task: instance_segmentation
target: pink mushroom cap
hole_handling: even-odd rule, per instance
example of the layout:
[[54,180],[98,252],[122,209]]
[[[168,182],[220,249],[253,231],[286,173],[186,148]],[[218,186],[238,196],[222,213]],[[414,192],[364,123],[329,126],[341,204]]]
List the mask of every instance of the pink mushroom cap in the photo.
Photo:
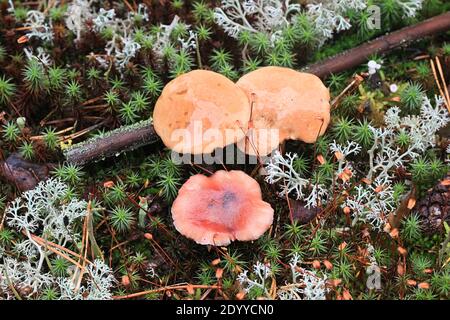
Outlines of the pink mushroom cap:
[[273,221],[274,211],[269,203],[263,201],[260,187],[257,181],[241,171],[222,171],[215,172],[210,178],[200,174],[192,176],[181,188],[172,206],[172,215],[176,229],[182,234],[200,244],[207,245],[224,246],[235,240],[245,241],[256,240],[267,231]]

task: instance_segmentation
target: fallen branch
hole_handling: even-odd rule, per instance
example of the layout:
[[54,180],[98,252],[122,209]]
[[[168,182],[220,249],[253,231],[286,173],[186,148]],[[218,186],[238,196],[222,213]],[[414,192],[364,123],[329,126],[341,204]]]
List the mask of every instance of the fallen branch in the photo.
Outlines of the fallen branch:
[[133,150],[137,148],[154,142],[158,140],[158,137],[155,132],[152,124],[150,120],[146,120],[132,125],[119,128],[109,132],[102,136],[89,139],[84,142],[75,145],[70,148],[65,150],[65,155],[68,162],[73,164],[82,165],[91,161],[97,161],[124,152]]
[[406,46],[411,42],[435,34],[445,31],[450,30],[450,11],[440,15],[380,37],[366,43],[325,60],[305,67],[302,71],[312,73],[322,78],[334,73],[338,73],[355,67],[365,62],[372,55],[385,53],[397,48]]

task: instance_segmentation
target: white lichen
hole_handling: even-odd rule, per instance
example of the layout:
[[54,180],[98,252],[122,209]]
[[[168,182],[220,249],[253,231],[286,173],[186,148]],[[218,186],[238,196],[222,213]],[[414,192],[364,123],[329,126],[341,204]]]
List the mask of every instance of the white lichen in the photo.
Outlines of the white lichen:
[[305,197],[304,190],[305,188],[310,185],[310,181],[308,179],[302,178],[298,172],[294,169],[293,164],[298,155],[296,154],[286,153],[284,157],[279,151],[275,151],[275,152],[265,167],[267,175],[265,180],[271,184],[278,183],[282,188],[279,196],[284,196],[292,192],[296,195],[297,199],[301,199]]
[[46,181],[40,182],[35,189],[25,192],[8,206],[5,211],[7,224],[18,232],[24,235],[25,239],[16,243],[13,252],[2,252],[0,259],[0,299],[35,298],[47,288],[54,288],[59,295],[59,299],[112,299],[111,289],[115,280],[110,268],[100,260],[96,260],[89,264],[83,269],[71,266],[75,270],[74,276],[58,277],[50,273],[46,263],[51,256],[56,254],[54,250],[50,250],[47,241],[60,248],[69,245],[75,248],[81,237],[80,232],[76,230],[76,223],[87,214],[87,203],[83,200],[74,199],[68,200],[65,197],[70,188],[58,179],[51,178]]
[[36,10],[29,10],[27,13],[27,17],[24,26],[30,29],[25,35],[30,39],[34,37],[41,39],[42,41],[51,42],[53,39],[53,27],[51,21],[46,21],[46,17],[44,13],[40,11]]
[[288,0],[283,1],[273,0],[247,0],[243,1],[235,0],[222,0],[220,6],[215,8],[214,16],[217,24],[222,27],[229,36],[237,39],[241,32],[246,31],[253,33],[262,32],[267,33],[273,41],[272,36],[281,30],[282,28],[290,23],[291,15],[300,11],[300,5],[292,3]]
[[263,292],[266,297],[269,297],[269,292],[267,288],[267,280],[271,277],[272,273],[269,266],[258,261],[253,267],[253,273],[250,277],[247,270],[245,270],[236,277],[238,281],[246,293],[250,292],[254,288],[259,288]]
[[92,5],[96,0],[73,0],[69,5],[67,9],[65,21],[66,25],[68,29],[76,34],[76,39],[78,42],[81,38],[82,31],[86,29],[86,22],[93,18],[93,9]]
[[332,37],[335,32],[339,32],[347,30],[351,28],[351,25],[345,15],[348,10],[360,11],[366,8],[366,1],[360,0],[330,0],[326,1],[315,1],[307,5],[307,13],[311,18],[320,37],[319,41],[321,44]]
[[[333,174],[333,183],[328,186],[315,183],[314,179],[301,176],[294,168],[294,162],[297,157],[297,154],[287,153],[283,156],[277,150],[265,166],[266,175],[266,181],[271,184],[277,184],[281,191],[280,196],[292,195],[306,203],[306,207],[316,207],[326,205],[332,195],[338,194],[356,182],[358,182],[346,197],[341,207],[350,209],[355,225],[358,221],[371,224],[374,228],[379,230],[383,228],[389,215],[395,211],[396,205],[393,200],[392,182],[396,168],[408,166],[418,156],[436,144],[436,133],[450,121],[449,115],[442,98],[437,96],[433,105],[428,98],[424,99],[419,115],[401,116],[399,107],[392,107],[387,110],[384,119],[387,126],[378,128],[370,126],[373,134],[373,145],[367,150],[368,160],[368,169],[366,173],[355,171],[349,158],[361,152],[361,147],[355,141],[349,141],[343,146],[334,141],[328,146],[337,160],[337,167]],[[407,134],[410,139],[409,145],[401,150],[397,143],[397,138],[400,133]],[[365,177],[365,183],[359,182]]]
[[291,269],[292,279],[291,283],[287,283],[277,290],[277,295],[280,300],[326,300],[326,294],[329,290],[326,286],[327,276],[320,277],[315,272],[305,269],[300,266],[301,260],[299,256],[296,253],[292,258],[289,264]]

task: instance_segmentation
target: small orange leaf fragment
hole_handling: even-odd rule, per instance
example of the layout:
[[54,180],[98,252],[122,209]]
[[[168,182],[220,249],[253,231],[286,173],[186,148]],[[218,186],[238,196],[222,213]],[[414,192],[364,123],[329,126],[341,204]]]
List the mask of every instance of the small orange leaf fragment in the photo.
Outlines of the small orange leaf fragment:
[[345,172],[344,171],[342,172],[338,175],[338,178],[342,180],[344,182],[346,182],[350,180],[350,176]]
[[243,300],[245,297],[245,292],[242,291],[236,294],[236,298],[239,300]]
[[152,240],[153,239],[153,235],[150,233],[145,233],[144,236],[147,240]]
[[426,282],[422,282],[418,284],[418,288],[423,289],[429,289],[430,287],[430,285]]
[[407,285],[412,286],[416,286],[417,282],[415,280],[409,279],[407,281]]
[[326,260],[324,260],[323,263],[327,270],[331,270],[333,269],[333,265],[330,261]]
[[409,198],[407,205],[407,208],[411,210],[412,209],[413,209],[416,203],[416,199],[414,198]]
[[112,188],[114,186],[114,182],[112,181],[106,181],[106,183],[105,181],[103,185],[104,187],[105,188]]
[[349,291],[349,290],[346,289],[344,290],[342,295],[344,300],[353,300],[353,299]]
[[224,270],[221,268],[217,268],[216,273],[216,277],[217,279],[221,279],[223,275]]
[[395,228],[391,230],[389,234],[390,234],[391,237],[395,239],[398,238],[399,232],[397,228]]
[[407,250],[402,247],[399,246],[397,249],[399,253],[403,256],[405,256],[407,254]]
[[335,287],[339,286],[342,282],[342,280],[340,279],[330,279],[328,283],[332,286]]
[[216,258],[218,259],[214,259],[211,263],[212,266],[215,266],[219,264],[221,260],[219,259],[221,258]]
[[403,274],[404,276],[405,269],[404,271],[404,267],[402,263],[398,263],[397,267],[397,271],[398,275],[402,276]]
[[318,269],[320,269],[321,265],[320,261],[316,260],[315,259],[312,263],[313,268]]
[[342,160],[344,158],[344,154],[340,153],[342,152],[336,151],[334,154],[337,160]]
[[317,157],[318,162],[322,165],[326,163],[325,159],[324,159],[323,155],[319,154]]
[[195,292],[194,288],[192,284],[188,284],[186,287],[187,292],[191,295],[193,295]]
[[25,35],[22,36],[18,38],[17,43],[21,44],[25,43],[29,41],[29,38]]
[[121,281],[122,285],[127,287],[128,286],[130,285],[130,280],[128,275],[124,275],[123,277],[122,275]]

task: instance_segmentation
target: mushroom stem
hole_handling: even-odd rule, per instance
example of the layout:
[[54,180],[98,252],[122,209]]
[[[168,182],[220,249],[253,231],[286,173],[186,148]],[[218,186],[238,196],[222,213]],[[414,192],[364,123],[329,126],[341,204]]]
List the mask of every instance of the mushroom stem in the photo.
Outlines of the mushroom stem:
[[89,139],[84,142],[74,145],[64,152],[67,161],[73,164],[82,165],[91,161],[97,161],[123,152],[130,151],[142,146],[156,142],[159,138],[156,134],[151,120],[146,120],[129,126],[125,126],[111,131],[102,136]]
[[411,42],[441,32],[445,31],[450,29],[450,11],[440,15],[380,37],[325,60],[305,67],[302,71],[312,73],[321,78],[325,77],[332,73],[338,73],[362,64],[372,55],[385,53],[400,47],[405,46]]

